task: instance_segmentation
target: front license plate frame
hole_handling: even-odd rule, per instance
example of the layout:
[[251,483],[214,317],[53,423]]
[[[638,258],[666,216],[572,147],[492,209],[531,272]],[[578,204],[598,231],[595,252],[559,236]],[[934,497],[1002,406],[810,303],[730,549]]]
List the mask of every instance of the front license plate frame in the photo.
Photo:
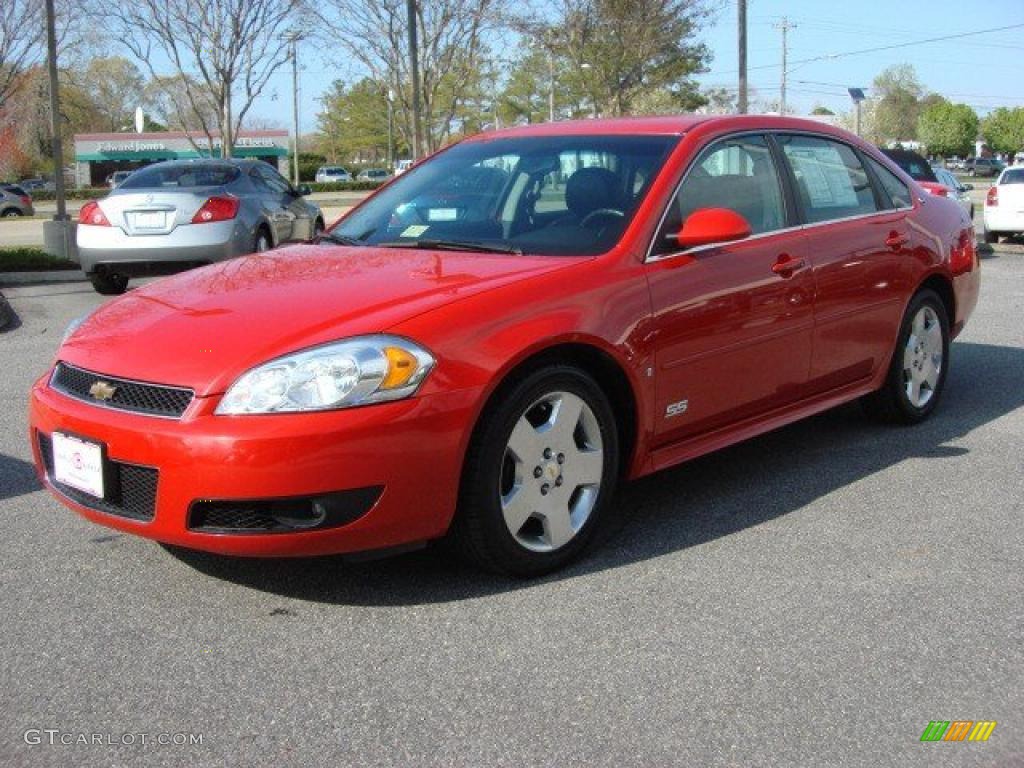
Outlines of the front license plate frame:
[[54,480],[98,499],[105,499],[108,488],[106,446],[102,443],[75,435],[54,431],[51,436],[51,444]]

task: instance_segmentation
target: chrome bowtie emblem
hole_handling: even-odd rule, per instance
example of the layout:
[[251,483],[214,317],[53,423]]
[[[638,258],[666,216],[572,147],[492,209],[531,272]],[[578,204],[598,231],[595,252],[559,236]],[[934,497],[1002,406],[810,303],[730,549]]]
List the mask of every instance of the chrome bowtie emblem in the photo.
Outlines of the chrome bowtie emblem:
[[117,387],[105,381],[97,380],[91,386],[89,390],[89,395],[98,400],[107,401],[111,399],[117,391]]

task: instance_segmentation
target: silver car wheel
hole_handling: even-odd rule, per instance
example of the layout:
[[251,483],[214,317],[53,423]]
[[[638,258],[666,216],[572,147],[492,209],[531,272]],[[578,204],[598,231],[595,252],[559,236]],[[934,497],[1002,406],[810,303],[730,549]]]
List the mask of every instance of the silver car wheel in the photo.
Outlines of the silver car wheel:
[[582,398],[569,392],[555,391],[544,395],[527,408],[516,424],[507,443],[499,483],[501,510],[508,530],[521,546],[534,552],[552,552],[564,546],[583,528],[595,506],[602,486],[604,467],[604,452],[599,423],[592,409]]
[[262,232],[257,235],[255,252],[264,252],[271,249],[270,241],[266,233]]
[[920,308],[914,317],[903,355],[903,376],[906,394],[910,404],[917,408],[923,408],[933,397],[942,372],[944,343],[941,323],[936,312],[932,307],[925,305]]

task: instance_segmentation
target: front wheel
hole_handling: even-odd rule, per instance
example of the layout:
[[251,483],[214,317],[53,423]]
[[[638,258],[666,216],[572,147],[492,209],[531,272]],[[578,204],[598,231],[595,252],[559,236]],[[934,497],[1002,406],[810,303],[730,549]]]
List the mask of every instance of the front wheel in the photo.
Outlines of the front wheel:
[[589,374],[574,367],[558,365],[540,369],[511,384],[483,417],[468,451],[459,504],[450,535],[459,551],[478,566],[509,575],[531,578],[561,567],[579,555],[590,542],[607,513],[616,484],[619,465],[618,430],[607,397]]
[[908,424],[918,423],[927,418],[936,407],[942,391],[948,369],[949,347],[949,323],[945,307],[939,296],[930,289],[923,289],[917,293],[911,301],[905,314],[885,382],[881,388],[862,400],[868,413],[885,421]]

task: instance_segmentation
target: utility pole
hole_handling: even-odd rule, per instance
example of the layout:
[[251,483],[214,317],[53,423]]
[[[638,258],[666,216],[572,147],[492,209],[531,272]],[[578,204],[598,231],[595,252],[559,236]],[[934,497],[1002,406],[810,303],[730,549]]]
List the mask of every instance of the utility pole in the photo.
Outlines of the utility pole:
[[787,110],[786,93],[788,44],[787,37],[788,30],[796,27],[797,25],[789,22],[787,17],[783,17],[780,23],[774,25],[774,28],[782,30],[782,69],[780,87],[780,114],[785,115]]
[[408,37],[411,75],[412,79],[412,110],[413,114],[412,159],[415,163],[420,157],[421,149],[421,129],[420,84],[418,56],[417,0],[407,0],[408,30]]
[[298,35],[292,32],[291,41],[291,50],[293,85],[293,115],[294,137],[293,168],[293,183],[297,188],[300,182],[299,177],[299,139],[300,135],[299,112],[299,96],[297,50],[297,45]]
[[737,111],[741,114],[746,114],[748,110],[747,60],[747,0],[738,0],[737,4],[738,16],[738,63],[739,77],[738,88]]

